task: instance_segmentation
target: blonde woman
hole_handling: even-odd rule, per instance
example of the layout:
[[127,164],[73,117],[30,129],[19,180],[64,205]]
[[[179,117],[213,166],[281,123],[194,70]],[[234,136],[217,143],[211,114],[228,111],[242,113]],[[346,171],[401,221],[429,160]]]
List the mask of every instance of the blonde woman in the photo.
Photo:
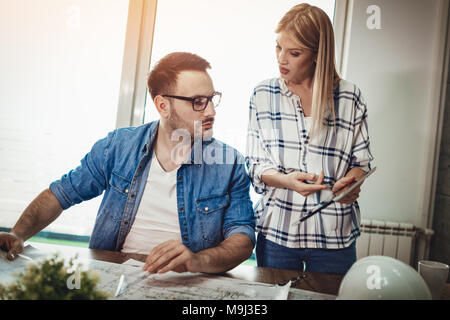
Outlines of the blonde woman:
[[276,54],[280,72],[279,77],[261,82],[255,89],[251,98],[246,161],[255,190],[263,195],[255,210],[258,235],[256,250],[258,266],[344,274],[356,260],[355,240],[359,235],[360,210],[357,201],[360,188],[299,224],[294,225],[311,209],[320,202],[344,191],[356,180],[370,169],[370,162],[373,158],[370,151],[367,121],[367,108],[359,88],[353,84],[340,78],[335,68],[334,39],[331,21],[322,9],[306,4],[299,4],[284,15],[277,27]]

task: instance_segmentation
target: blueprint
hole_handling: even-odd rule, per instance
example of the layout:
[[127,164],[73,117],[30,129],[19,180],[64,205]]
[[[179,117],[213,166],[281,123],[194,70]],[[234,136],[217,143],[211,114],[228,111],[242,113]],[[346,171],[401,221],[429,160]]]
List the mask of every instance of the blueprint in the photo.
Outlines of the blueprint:
[[98,287],[112,295],[116,292],[119,282],[120,277],[123,273],[126,281],[126,289],[117,297],[112,297],[112,299],[131,299],[135,300],[148,299],[157,299],[172,300],[176,299],[191,300],[251,300],[255,299],[262,300],[286,300],[289,292],[290,283],[284,286],[279,286],[255,282],[240,280],[221,276],[198,273],[184,273],[168,272],[164,274],[154,274],[150,275],[142,270],[140,266],[134,266],[126,264],[119,265],[101,261],[91,260],[89,263],[89,269],[97,271],[101,279],[101,283]]
[[[89,270],[96,273],[100,280],[97,287],[110,295],[110,299],[117,300],[133,300],[156,299],[173,300],[177,299],[190,300],[282,300],[288,299],[313,300],[335,299],[335,296],[322,294],[310,291],[290,288],[291,283],[281,286],[243,280],[215,275],[200,273],[184,273],[168,272],[164,274],[154,274],[150,275],[142,270],[143,263],[135,260],[129,260],[122,264],[111,263],[97,260],[83,259],[77,258],[74,265],[79,265],[81,270]],[[24,250],[23,255],[12,262],[6,259],[6,253],[0,250],[0,282],[4,285],[14,280],[16,274],[24,270],[31,263],[35,263],[48,256],[48,252],[43,252],[28,245]],[[119,292],[118,296],[114,295]]]
[[[287,299],[290,300],[335,300],[337,296],[333,295],[320,293],[307,290],[300,289],[294,288],[289,288],[289,291]],[[143,262],[132,259],[130,259],[125,262],[121,265],[128,265],[137,267],[141,267],[145,264]],[[226,278],[224,277],[228,282],[231,278]],[[253,283],[254,285],[254,282],[250,282]],[[286,287],[287,288],[290,286]]]
[[126,287],[121,295],[111,299],[131,299],[135,300],[148,299],[161,299],[168,300],[172,299],[197,300],[251,300],[255,299],[264,300],[335,300],[337,296],[299,289],[290,288],[290,282],[284,286],[279,286],[230,278],[216,275],[168,272],[162,275],[158,274],[150,275],[140,269],[145,263],[131,259],[120,265],[99,261],[91,261],[90,268],[99,271],[102,278],[101,288],[113,295],[117,288],[121,273],[126,277]]

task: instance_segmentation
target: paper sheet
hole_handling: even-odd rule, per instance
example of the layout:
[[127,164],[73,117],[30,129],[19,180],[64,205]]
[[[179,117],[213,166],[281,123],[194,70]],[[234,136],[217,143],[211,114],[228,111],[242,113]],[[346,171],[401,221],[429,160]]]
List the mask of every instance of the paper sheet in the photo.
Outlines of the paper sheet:
[[320,293],[307,290],[305,290],[294,288],[290,288],[288,298],[288,300],[335,300],[337,296],[333,295]]
[[129,259],[123,263],[122,264],[122,265],[126,265],[138,267],[143,267],[145,263],[144,262],[133,259]]
[[[7,285],[15,281],[16,275],[24,271],[32,261],[20,256],[13,261],[7,260],[7,252],[0,250],[0,284]],[[32,259],[36,262],[47,257],[47,255],[35,248],[29,245],[24,248],[23,254]]]

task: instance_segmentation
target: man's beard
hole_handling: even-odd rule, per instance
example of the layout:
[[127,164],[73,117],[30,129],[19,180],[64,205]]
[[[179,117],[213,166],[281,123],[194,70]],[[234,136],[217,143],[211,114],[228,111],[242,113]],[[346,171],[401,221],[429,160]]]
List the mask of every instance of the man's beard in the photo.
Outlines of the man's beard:
[[[178,113],[173,109],[171,109],[170,114],[168,121],[168,124],[172,132],[176,130],[183,129],[188,131],[191,137],[191,144],[197,139],[210,140],[212,137],[213,132],[213,128],[206,130],[202,133],[202,121],[198,120],[191,124],[178,115]],[[208,118],[203,122],[213,121],[215,118]]]

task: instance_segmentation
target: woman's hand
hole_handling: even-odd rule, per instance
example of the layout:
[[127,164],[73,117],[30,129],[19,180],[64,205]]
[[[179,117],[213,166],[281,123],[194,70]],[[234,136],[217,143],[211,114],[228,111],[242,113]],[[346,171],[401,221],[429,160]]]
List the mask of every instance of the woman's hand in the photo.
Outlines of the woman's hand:
[[[279,188],[286,188],[297,192],[305,197],[318,191],[327,189],[328,186],[322,185],[324,178],[324,173],[322,170],[319,175],[301,172],[297,171],[286,174],[281,173],[273,169],[268,169],[262,174],[261,178],[264,183],[272,187]],[[305,180],[314,181],[314,184],[308,184],[304,182]]]
[[[318,191],[327,189],[328,186],[322,185],[324,178],[324,173],[322,170],[319,175],[301,172],[296,171],[288,174],[284,175],[284,183],[285,187],[292,190],[297,192],[305,197]],[[314,184],[308,184],[304,182],[305,180],[314,181]]]
[[[361,178],[366,173],[361,169],[355,167],[348,172],[346,176],[338,180],[333,186],[332,190],[335,195],[338,195],[350,188],[353,183]],[[351,204],[355,202],[358,198],[361,190],[361,185],[360,185],[347,195],[338,201],[340,203],[347,204]]]

